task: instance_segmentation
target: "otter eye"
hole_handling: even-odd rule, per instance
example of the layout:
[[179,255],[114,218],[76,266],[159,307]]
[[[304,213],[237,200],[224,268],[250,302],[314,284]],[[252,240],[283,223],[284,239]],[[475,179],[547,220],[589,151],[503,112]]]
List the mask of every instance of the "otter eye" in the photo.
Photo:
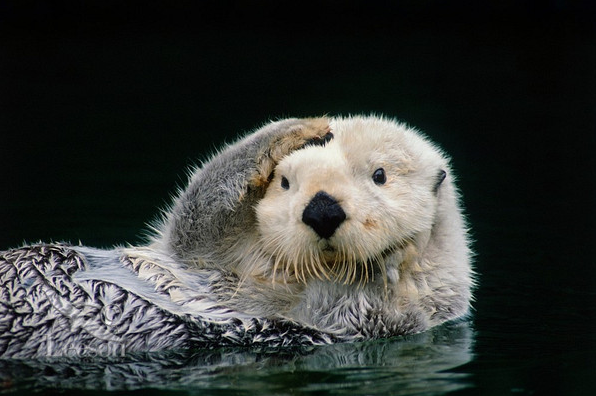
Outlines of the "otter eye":
[[375,184],[380,185],[382,185],[386,183],[386,176],[385,172],[383,168],[378,168],[380,169],[375,170],[373,174],[372,178]]
[[281,187],[286,190],[287,190],[291,187],[290,186],[288,179],[284,176],[282,176],[281,181]]

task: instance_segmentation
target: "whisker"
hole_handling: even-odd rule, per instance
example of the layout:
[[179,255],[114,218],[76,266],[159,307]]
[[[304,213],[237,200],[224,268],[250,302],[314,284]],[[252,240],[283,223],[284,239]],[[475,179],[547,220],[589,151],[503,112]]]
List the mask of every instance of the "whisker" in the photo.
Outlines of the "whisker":
[[332,277],[329,273],[329,263],[325,260],[322,259],[321,255],[317,252],[315,252],[316,261],[317,265],[320,269],[325,279],[326,280],[331,281]]
[[349,279],[348,284],[350,284],[350,285],[354,283],[356,278],[356,272],[357,268],[356,264],[357,260],[355,254],[352,256],[352,260],[350,262],[349,275]]
[[[292,262],[293,266],[294,276],[296,277],[297,281],[300,281],[299,277],[298,264],[298,258],[294,257],[293,258]],[[290,275],[289,272],[288,275]]]
[[310,270],[307,259],[306,255],[301,255],[300,267],[301,273],[302,282],[305,284],[307,283],[307,277],[306,275]]
[[364,260],[363,263],[362,267],[364,272],[364,275],[361,280],[360,286],[362,286],[368,283],[369,281],[369,269],[368,264],[369,264],[368,260]]
[[[322,280],[323,278],[319,272],[319,269],[316,267],[320,267],[320,262],[318,257],[315,253],[312,248],[308,250],[310,254],[310,259],[308,265],[312,268],[312,272],[314,273],[317,278]],[[309,270],[309,274],[313,275],[311,273]]]
[[[277,277],[277,273],[279,266],[282,262],[282,257],[280,251],[282,249],[276,249],[274,252],[274,263],[272,271],[272,283],[275,283]],[[284,283],[286,283],[286,279],[285,276],[283,277]]]
[[[302,271],[302,279],[305,284],[307,279],[306,276],[306,271],[310,275],[308,276],[313,277],[313,273],[312,275],[309,262],[307,259],[306,254],[301,256],[301,265],[300,267]],[[306,270],[305,272],[305,268],[306,266]]]
[[344,249],[346,253],[346,255],[340,269],[340,271],[338,275],[338,280],[343,280],[343,284],[347,284],[348,270],[349,270],[350,262],[350,257],[347,253],[349,253]]
[[330,269],[330,272],[332,276],[336,280],[340,278],[337,268],[338,266],[342,266],[342,265],[345,261],[345,249],[342,241],[337,247],[338,253],[334,259]]

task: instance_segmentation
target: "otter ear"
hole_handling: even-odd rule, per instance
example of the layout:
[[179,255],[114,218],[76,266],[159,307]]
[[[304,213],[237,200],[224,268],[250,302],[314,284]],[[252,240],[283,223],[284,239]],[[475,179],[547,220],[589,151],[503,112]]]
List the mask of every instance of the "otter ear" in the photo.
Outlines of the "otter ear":
[[441,169],[437,174],[435,178],[435,182],[434,186],[433,191],[435,194],[437,193],[440,186],[445,179],[446,177],[446,173],[445,171]]

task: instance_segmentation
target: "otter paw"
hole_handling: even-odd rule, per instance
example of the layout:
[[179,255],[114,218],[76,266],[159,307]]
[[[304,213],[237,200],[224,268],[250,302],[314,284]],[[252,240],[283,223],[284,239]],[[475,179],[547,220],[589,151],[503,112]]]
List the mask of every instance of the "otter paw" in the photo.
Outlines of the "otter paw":
[[254,187],[267,187],[273,176],[273,172],[277,164],[286,156],[295,151],[308,146],[317,145],[322,146],[334,138],[330,130],[329,121],[327,118],[310,118],[298,120],[297,123],[290,126],[284,131],[271,140],[262,154],[257,159],[257,173],[250,183]]
[[334,137],[330,130],[328,119],[324,118],[309,118],[300,120],[295,124],[290,126],[282,133],[278,135],[270,142],[265,154],[267,158],[262,159],[266,161],[268,159],[274,162],[274,167],[284,157],[292,152],[310,145],[324,145]]

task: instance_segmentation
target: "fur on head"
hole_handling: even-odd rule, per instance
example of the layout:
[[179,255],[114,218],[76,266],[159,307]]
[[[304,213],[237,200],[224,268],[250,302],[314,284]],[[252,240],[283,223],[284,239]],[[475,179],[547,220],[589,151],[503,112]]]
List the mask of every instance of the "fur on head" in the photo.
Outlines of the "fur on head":
[[[324,146],[309,147],[292,153],[279,163],[264,198],[258,202],[256,209],[260,248],[272,258],[267,262],[254,263],[273,268],[252,268],[258,272],[269,272],[274,277],[284,281],[305,283],[314,278],[350,284],[370,282],[379,273],[386,280],[388,263],[387,256],[397,254],[402,257],[397,263],[420,258],[427,246],[435,228],[447,216],[459,216],[448,160],[439,150],[413,130],[392,121],[376,117],[333,118],[330,124],[334,138]],[[454,232],[465,234],[462,222]],[[440,205],[451,207],[451,211],[441,210]],[[456,223],[462,219],[447,219]]]

